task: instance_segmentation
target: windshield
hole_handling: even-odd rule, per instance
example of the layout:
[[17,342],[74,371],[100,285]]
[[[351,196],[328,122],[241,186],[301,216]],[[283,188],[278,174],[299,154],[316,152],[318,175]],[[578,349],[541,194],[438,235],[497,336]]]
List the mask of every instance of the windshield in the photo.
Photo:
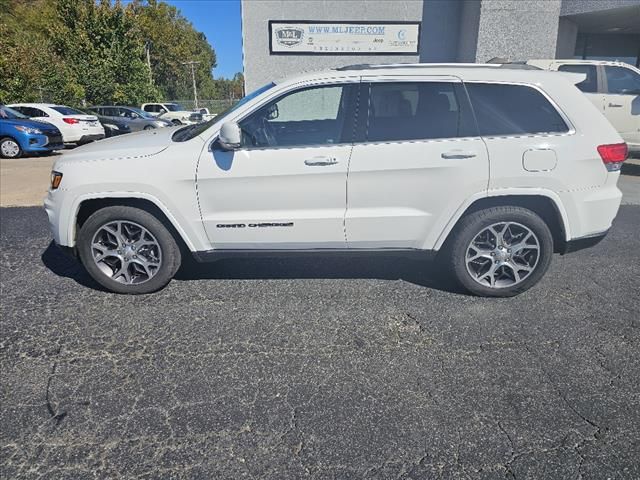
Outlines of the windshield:
[[85,113],[79,110],[64,106],[55,106],[50,108],[64,115],[85,115]]
[[17,111],[3,105],[0,105],[0,118],[5,119],[24,119],[28,118],[28,117],[22,114]]
[[[140,116],[144,118],[151,119],[156,119],[156,117],[147,112],[144,111],[138,108],[132,107],[127,107],[127,110],[130,111],[134,112]],[[125,115],[128,116],[130,115]]]
[[244,97],[239,101],[212,119],[205,122],[184,127],[176,131],[172,137],[172,140],[178,142],[183,142],[191,139],[207,130],[211,125],[225,119],[223,118],[276,85],[272,82],[257,89]]
[[183,111],[184,109],[181,105],[173,103],[167,103],[163,105],[168,109],[168,110],[173,112],[178,111]]

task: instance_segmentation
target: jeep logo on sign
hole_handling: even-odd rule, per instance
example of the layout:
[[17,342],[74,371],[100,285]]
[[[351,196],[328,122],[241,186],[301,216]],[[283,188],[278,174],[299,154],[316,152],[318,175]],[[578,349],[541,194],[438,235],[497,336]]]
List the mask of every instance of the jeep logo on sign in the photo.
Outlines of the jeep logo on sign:
[[275,31],[277,42],[281,45],[291,47],[302,43],[304,33],[304,29],[293,27],[289,27],[285,28],[280,28]]

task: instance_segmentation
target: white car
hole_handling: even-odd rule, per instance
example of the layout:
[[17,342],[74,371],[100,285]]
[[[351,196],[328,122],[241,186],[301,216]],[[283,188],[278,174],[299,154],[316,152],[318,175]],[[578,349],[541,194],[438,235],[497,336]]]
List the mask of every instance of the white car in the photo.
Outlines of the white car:
[[174,129],[162,129],[105,140],[99,145],[83,147],[56,160],[45,205],[56,244],[76,253],[92,277],[106,288],[119,293],[148,293],[166,286],[187,254],[202,262],[236,256],[316,254],[397,254],[426,258],[439,252],[463,287],[477,295],[510,296],[522,292],[541,280],[555,252],[563,253],[596,243],[606,235],[619,208],[622,195],[616,184],[628,149],[618,133],[574,85],[583,75],[511,69],[495,65],[417,65],[356,66],[302,75],[260,88],[211,122]]
[[82,145],[105,137],[105,132],[103,127],[96,116],[87,114],[67,106],[62,105],[39,103],[16,103],[8,106],[34,120],[47,122],[52,124],[60,130],[65,144],[73,144]]
[[528,60],[527,64],[548,70],[581,73],[586,75],[585,80],[576,85],[604,115],[616,129],[628,145],[630,152],[640,155],[640,70],[626,63],[610,61],[580,60],[557,60]]
[[150,114],[171,122],[175,125],[188,125],[201,122],[203,119],[202,113],[185,110],[181,105],[174,103],[146,103],[141,106],[142,110]]

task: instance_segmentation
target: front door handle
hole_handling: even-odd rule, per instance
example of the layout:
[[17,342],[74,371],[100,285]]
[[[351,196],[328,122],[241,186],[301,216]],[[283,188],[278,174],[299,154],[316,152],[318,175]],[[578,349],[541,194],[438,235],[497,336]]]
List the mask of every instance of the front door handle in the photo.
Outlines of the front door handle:
[[476,153],[467,151],[457,150],[453,150],[451,151],[445,152],[440,155],[444,159],[463,159],[476,157]]
[[618,104],[610,103],[609,102],[608,107],[612,108],[623,107],[623,105],[622,104]]
[[334,165],[338,163],[337,159],[333,157],[319,156],[304,160],[305,165],[310,166],[327,166]]

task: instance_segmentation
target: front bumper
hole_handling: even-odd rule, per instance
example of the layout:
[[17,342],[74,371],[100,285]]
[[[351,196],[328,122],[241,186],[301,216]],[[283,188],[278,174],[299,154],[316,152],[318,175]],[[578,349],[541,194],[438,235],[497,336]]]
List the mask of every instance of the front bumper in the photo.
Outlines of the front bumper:
[[62,142],[62,138],[59,134],[57,135],[44,133],[42,134],[32,134],[26,135],[18,140],[23,151],[28,152],[49,152],[55,150],[63,149],[64,145]]

